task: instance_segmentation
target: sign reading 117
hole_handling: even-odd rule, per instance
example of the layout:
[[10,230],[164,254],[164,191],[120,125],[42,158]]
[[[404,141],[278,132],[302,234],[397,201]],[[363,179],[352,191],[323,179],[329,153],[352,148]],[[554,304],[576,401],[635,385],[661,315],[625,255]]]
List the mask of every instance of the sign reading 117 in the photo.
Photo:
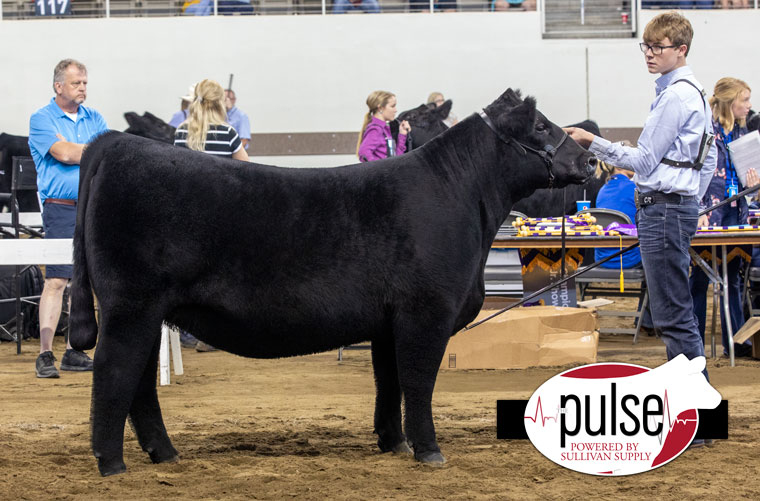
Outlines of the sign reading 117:
[[67,15],[71,14],[71,5],[70,0],[35,0],[35,14],[39,16],[46,16]]

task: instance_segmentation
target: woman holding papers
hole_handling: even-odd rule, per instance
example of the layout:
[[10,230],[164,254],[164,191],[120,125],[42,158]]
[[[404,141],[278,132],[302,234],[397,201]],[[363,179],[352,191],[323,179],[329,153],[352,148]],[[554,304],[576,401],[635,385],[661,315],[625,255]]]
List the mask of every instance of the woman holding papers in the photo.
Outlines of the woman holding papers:
[[[711,206],[742,191],[744,187],[731,156],[729,144],[747,133],[746,118],[751,107],[750,96],[752,91],[747,84],[739,79],[727,77],[719,80],[709,101],[712,110],[718,155],[717,166],[707,191],[701,203],[705,207]],[[734,333],[745,323],[741,302],[741,278],[739,273],[746,259],[751,259],[750,252],[739,247],[727,248],[728,258],[728,277],[730,321]],[[747,224],[748,208],[746,200],[742,198],[700,217],[698,226],[729,226]],[[693,264],[690,284],[694,307],[703,341],[705,332],[707,290],[709,281],[704,272]],[[722,342],[724,354],[728,354],[728,341],[723,304],[723,296],[721,296],[721,310]],[[746,183],[749,187],[758,183],[758,176],[754,169],[749,169],[746,173]],[[748,345],[735,345],[735,356],[749,356],[751,345],[748,341]],[[701,256],[712,258],[709,248],[696,249]]]

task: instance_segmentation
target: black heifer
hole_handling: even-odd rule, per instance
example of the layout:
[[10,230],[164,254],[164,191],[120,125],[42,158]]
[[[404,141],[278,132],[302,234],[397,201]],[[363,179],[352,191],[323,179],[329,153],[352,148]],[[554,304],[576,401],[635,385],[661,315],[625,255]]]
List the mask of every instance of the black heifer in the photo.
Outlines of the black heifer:
[[410,151],[421,146],[449,128],[444,122],[450,113],[452,101],[447,99],[442,105],[438,107],[433,104],[423,104],[413,109],[402,112],[398,117],[398,121],[407,120],[412,128],[410,135],[411,140],[407,150]]
[[[474,114],[412,153],[367,164],[318,169],[291,169],[226,160],[113,131],[95,140],[82,158],[72,291],[71,342],[78,349],[91,349],[99,334],[94,315],[92,290],[101,306],[100,338],[94,358],[92,411],[92,446],[103,476],[123,472],[123,427],[129,415],[140,444],[155,463],[177,458],[163,423],[155,388],[161,324],[164,319],[216,347],[247,357],[274,358],[315,353],[370,340],[377,393],[374,425],[381,451],[408,452],[410,443],[418,460],[436,465],[445,462],[436,441],[431,404],[436,377],[448,339],[476,316],[484,300],[483,266],[496,233],[514,202],[552,181],[557,186],[584,181],[593,170],[591,156],[536,110],[534,101],[509,90],[485,109],[486,118]],[[403,429],[401,408],[402,394],[405,405]]]

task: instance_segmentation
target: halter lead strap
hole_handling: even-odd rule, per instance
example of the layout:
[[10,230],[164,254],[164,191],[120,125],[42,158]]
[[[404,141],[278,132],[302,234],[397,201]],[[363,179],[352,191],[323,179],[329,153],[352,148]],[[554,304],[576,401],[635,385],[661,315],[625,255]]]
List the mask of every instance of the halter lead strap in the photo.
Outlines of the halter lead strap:
[[549,144],[544,145],[543,150],[538,150],[518,141],[513,138],[508,138],[498,131],[490,118],[484,111],[480,111],[478,114],[489,128],[500,140],[506,144],[514,144],[521,152],[524,156],[529,151],[539,156],[544,162],[547,168],[549,180],[549,188],[553,187],[555,177],[553,171],[553,158],[558,150],[569,136],[563,131],[563,137],[556,146]]

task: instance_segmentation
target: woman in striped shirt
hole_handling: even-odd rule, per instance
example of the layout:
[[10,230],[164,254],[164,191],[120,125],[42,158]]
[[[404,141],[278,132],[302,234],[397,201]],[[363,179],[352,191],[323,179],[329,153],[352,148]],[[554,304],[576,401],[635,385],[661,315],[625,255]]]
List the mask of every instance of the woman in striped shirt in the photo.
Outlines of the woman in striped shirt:
[[174,144],[180,146],[218,156],[229,157],[234,159],[248,161],[248,156],[235,129],[226,122],[226,109],[224,103],[224,90],[218,82],[207,79],[196,84],[194,92],[194,99],[189,107],[189,115],[187,120],[179,125],[175,133]]

